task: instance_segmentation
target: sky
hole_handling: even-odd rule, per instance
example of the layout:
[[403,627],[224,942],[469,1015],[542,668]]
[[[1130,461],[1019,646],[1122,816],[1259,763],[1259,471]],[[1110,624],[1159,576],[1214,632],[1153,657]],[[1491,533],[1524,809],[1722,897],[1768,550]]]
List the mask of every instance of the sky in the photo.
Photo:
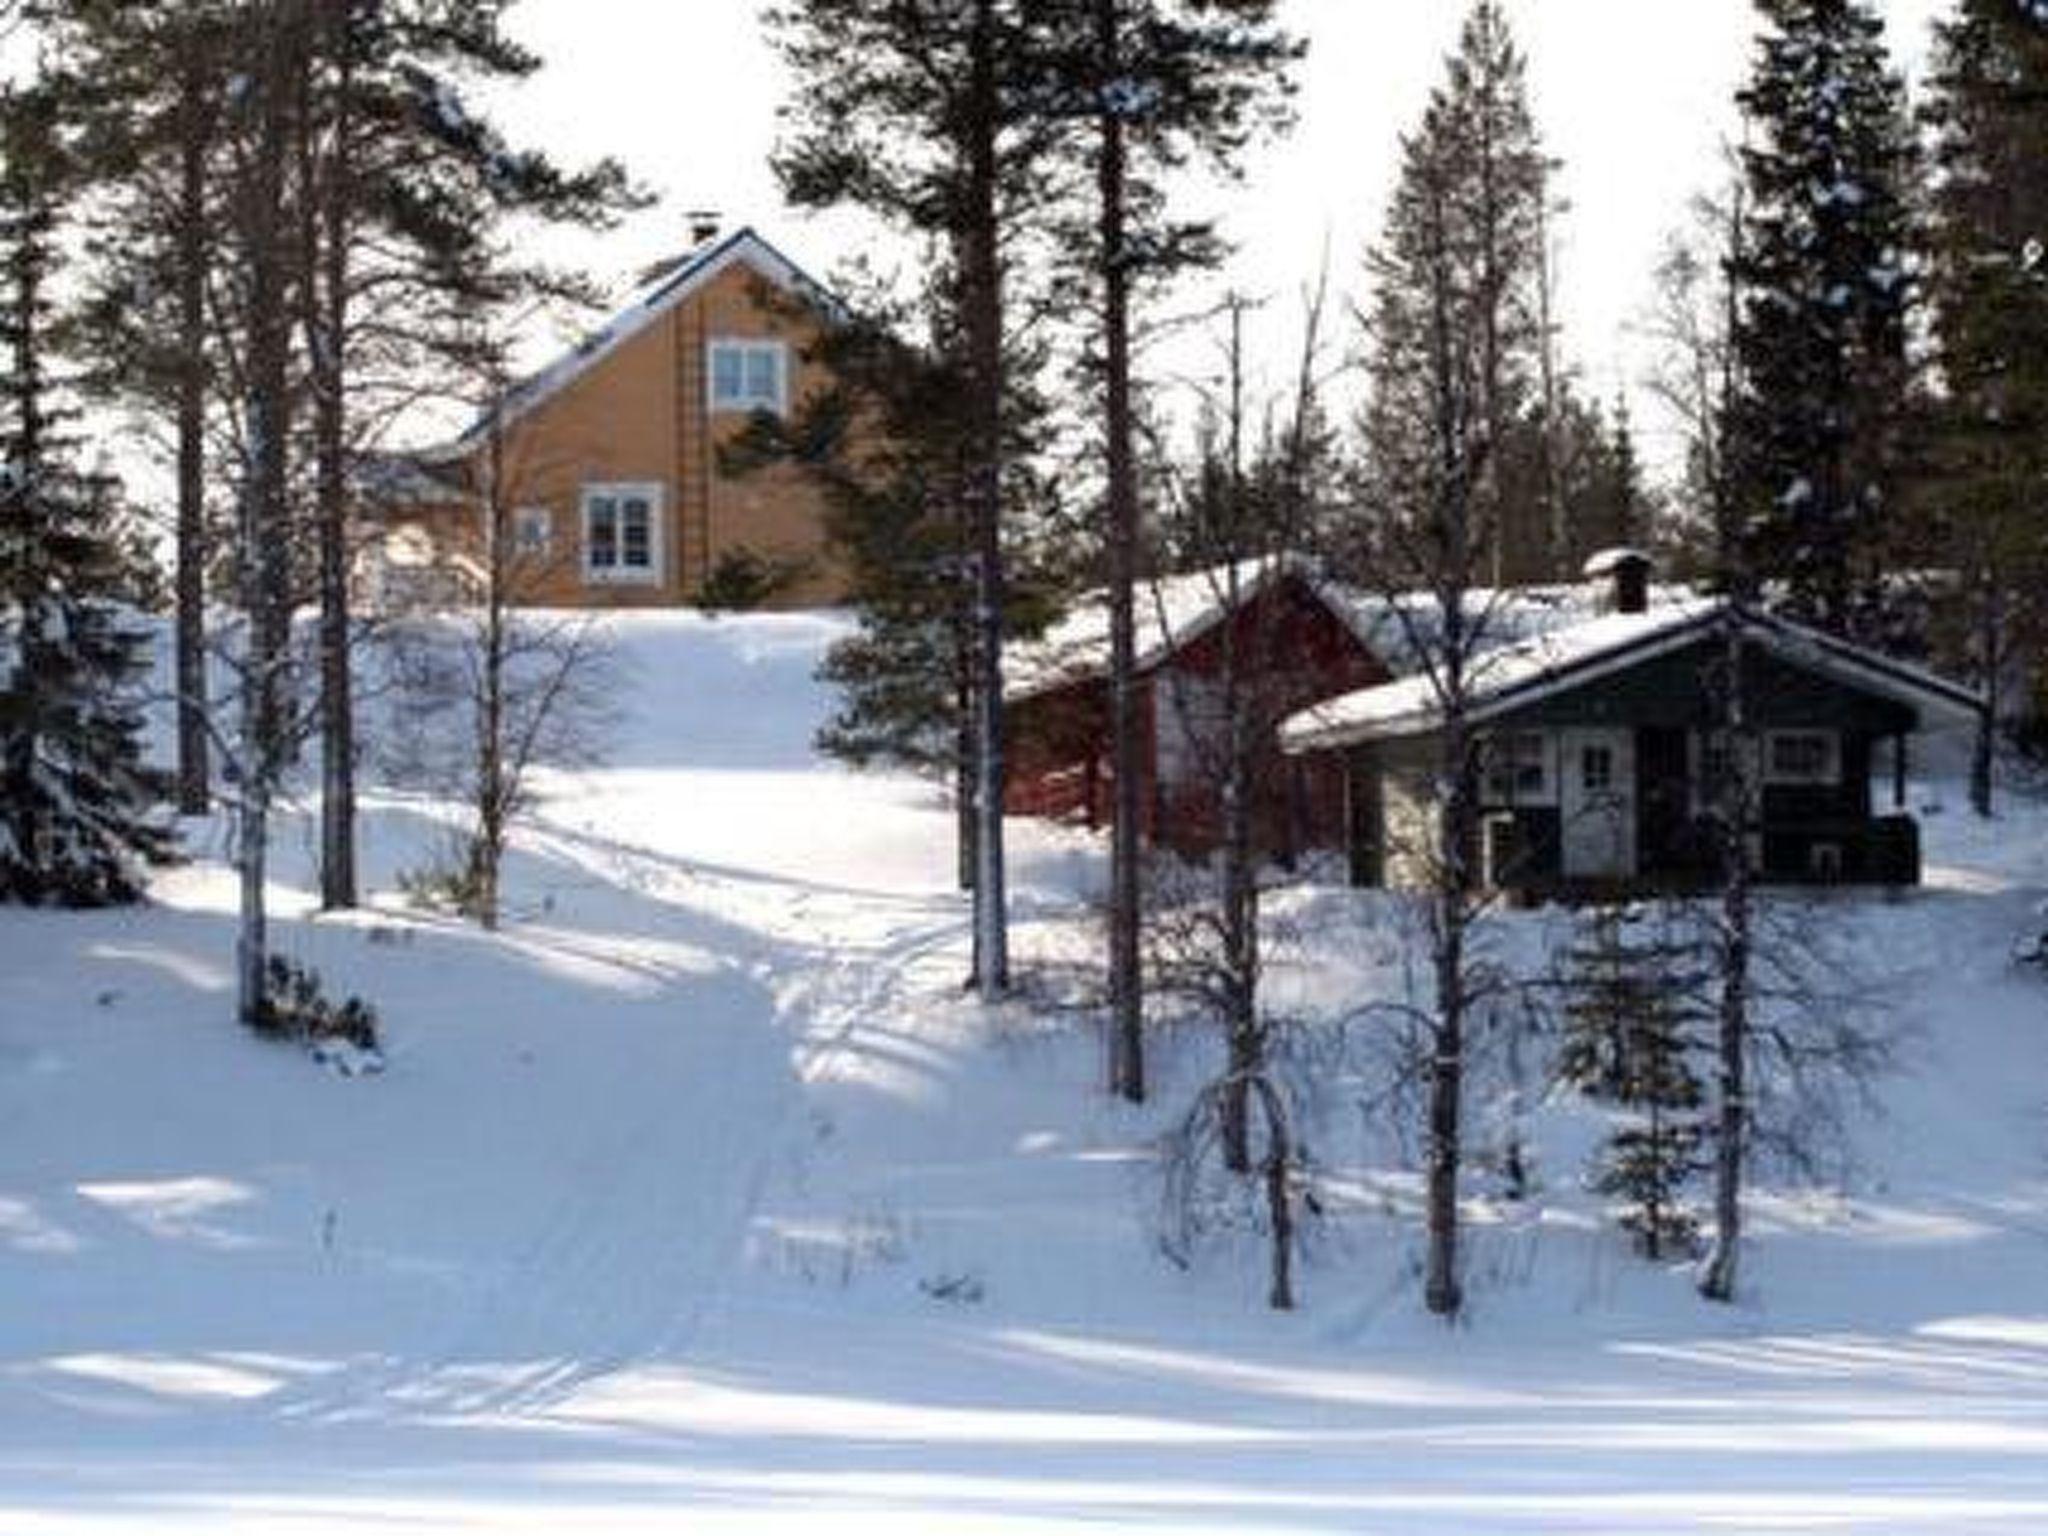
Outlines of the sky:
[[[717,209],[730,225],[751,224],[818,277],[872,243],[876,232],[856,217],[803,215],[784,206],[767,163],[788,83],[761,32],[753,0],[526,0],[511,12],[511,30],[547,58],[547,68],[494,105],[507,130],[571,160],[615,153],[661,200],[612,234],[566,242],[561,252],[603,279],[623,284],[646,265],[685,246],[687,210]],[[1717,147],[1733,127],[1732,98],[1748,62],[1755,17],[1748,0],[1507,0],[1506,9],[1528,59],[1533,107],[1550,151],[1563,162],[1556,189],[1569,206],[1555,232],[1564,351],[1595,395],[1638,388],[1647,357],[1639,328],[1660,243],[1682,219],[1687,198],[1715,183]],[[1362,254],[1376,234],[1404,133],[1439,79],[1469,0],[1283,0],[1282,14],[1309,42],[1293,134],[1248,155],[1240,187],[1201,191],[1195,207],[1215,215],[1237,251],[1227,271],[1186,289],[1186,309],[1196,312],[1225,285],[1268,301],[1254,343],[1270,381],[1285,377],[1298,344],[1300,293],[1327,261],[1339,297],[1363,297]],[[1911,80],[1923,62],[1928,26],[1943,0],[1881,0],[1896,58]],[[1638,399],[1638,426],[1652,462],[1668,459],[1674,442],[1648,401]],[[1201,372],[1214,362],[1208,348],[1160,361],[1166,371]]]

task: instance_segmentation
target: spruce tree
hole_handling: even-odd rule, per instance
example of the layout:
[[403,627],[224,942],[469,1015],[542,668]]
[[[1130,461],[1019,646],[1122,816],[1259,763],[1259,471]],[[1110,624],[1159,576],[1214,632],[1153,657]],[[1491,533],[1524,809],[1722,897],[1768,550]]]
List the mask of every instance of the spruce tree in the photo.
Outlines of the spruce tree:
[[1698,1233],[1698,1220],[1684,1200],[1684,1185],[1701,1167],[1703,1089],[1691,1063],[1702,1013],[1691,1001],[1703,979],[1704,966],[1696,945],[1685,942],[1669,921],[1657,926],[1640,909],[1603,906],[1591,910],[1565,957],[1565,1028],[1555,1068],[1558,1080],[1620,1113],[1591,1170],[1591,1188],[1621,1202],[1619,1219],[1649,1260],[1689,1255]]
[[4,459],[0,459],[0,901],[85,907],[123,903],[140,897],[146,864],[168,857],[172,843],[156,807],[164,785],[144,761],[138,692],[149,665],[150,636],[127,609],[139,586],[115,485],[77,469],[55,366],[62,329],[53,294],[59,263],[60,221],[77,188],[76,167],[58,119],[59,82],[45,80],[0,97],[0,365],[5,367]]
[[1145,1097],[1139,931],[1143,765],[1141,703],[1136,674],[1136,588],[1145,536],[1137,448],[1141,408],[1133,352],[1141,305],[1178,275],[1218,261],[1222,250],[1210,223],[1174,217],[1163,185],[1168,175],[1197,156],[1228,173],[1256,134],[1286,125],[1292,65],[1304,48],[1277,24],[1277,0],[1065,0],[1040,7],[1050,21],[1044,97],[1061,102],[1085,130],[1078,156],[1094,187],[1071,222],[1066,244],[1076,252],[1094,308],[1085,374],[1099,392],[1105,568],[1109,605],[1112,827],[1107,974],[1110,1005],[1109,1086],[1129,1102]]
[[1909,402],[1908,323],[1915,290],[1909,203],[1915,162],[1901,84],[1888,67],[1881,20],[1867,0],[1757,0],[1764,25],[1749,81],[1737,96],[1747,124],[1741,155],[1745,226],[1732,274],[1741,298],[1734,339],[1741,386],[1726,434],[1750,564],[1793,616],[1839,634],[1888,639],[1880,575],[1891,535],[1900,468],[1899,436]]
[[1005,527],[1012,513],[1005,404],[1020,358],[1016,339],[1022,300],[1018,257],[1046,194],[1047,157],[1056,137],[1042,99],[1044,77],[1033,42],[1033,6],[1015,0],[786,0],[768,10],[768,24],[795,82],[775,165],[787,197],[802,207],[856,206],[900,231],[939,245],[949,274],[943,332],[958,369],[962,442],[956,490],[965,559],[958,631],[972,647],[965,702],[971,717],[971,794],[975,986],[984,1000],[998,999],[1009,985],[1007,900],[1003,829],[1005,721],[1001,663],[1008,598]]
[[1951,659],[1974,673],[1987,698],[1973,758],[1971,798],[1980,815],[1991,812],[1995,734],[2016,662],[2048,632],[2048,606],[2038,594],[2048,574],[2048,548],[2040,524],[2042,487],[2048,483],[2048,22],[2005,0],[1963,0],[1954,15],[1938,24],[1923,121],[1929,132],[1933,175],[1931,259],[1928,278],[1940,387],[1929,407],[1917,553],[1958,570],[1965,612],[1947,639]]

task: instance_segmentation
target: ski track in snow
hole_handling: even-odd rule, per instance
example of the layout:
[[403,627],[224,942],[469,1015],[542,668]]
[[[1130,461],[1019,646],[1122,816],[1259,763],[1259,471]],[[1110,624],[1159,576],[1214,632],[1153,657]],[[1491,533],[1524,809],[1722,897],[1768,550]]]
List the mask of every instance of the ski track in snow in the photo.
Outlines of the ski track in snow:
[[[168,874],[159,910],[75,919],[0,914],[0,1108],[18,1129],[0,1199],[0,1534],[781,1530],[820,1514],[832,1528],[917,1533],[1097,1530],[1441,1533],[2048,1530],[2048,984],[2004,955],[2048,880],[2048,812],[2034,805],[1993,826],[1931,816],[1927,891],[1816,909],[1897,1005],[1902,1055],[1845,1196],[1758,1188],[1742,1303],[1716,1311],[1597,1231],[1568,1141],[1548,1144],[1547,1197],[1522,1213],[1473,1197],[1468,1323],[1450,1335],[1419,1315],[1411,1176],[1376,1164],[1343,1193],[1348,1220],[1311,1231],[1298,1317],[1262,1312],[1259,1241],[1226,1237],[1185,1275],[1152,1248],[1153,1141],[1204,1070],[1200,1053],[1160,1040],[1155,1105],[1134,1113],[1102,1098],[1090,1032],[1028,998],[992,1012],[965,1003],[967,904],[951,889],[950,820],[918,785],[832,773],[804,745],[823,704],[808,677],[829,621],[622,624],[652,679],[617,768],[555,780],[517,845],[501,935],[393,910],[313,923],[291,882],[296,827],[280,837],[283,944],[386,1005],[396,1049],[385,1081],[343,1084],[224,1032],[227,920],[217,866]],[[1092,965],[1093,844],[1017,823],[1020,971],[1043,952]],[[1322,932],[1309,990],[1392,984],[1391,930],[1342,890],[1289,896]],[[384,890],[441,823],[436,808],[367,795],[374,881]]]
[[[748,1234],[772,1176],[807,1150],[801,1128],[810,1095],[847,1062],[860,1027],[898,994],[913,968],[964,948],[966,925],[956,910],[935,921],[929,914],[948,903],[907,901],[856,892],[794,895],[736,873],[693,870],[688,863],[627,841],[572,833],[542,818],[519,842],[587,869],[600,883],[631,891],[676,919],[686,939],[692,911],[742,912],[767,920],[759,938],[722,958],[725,972],[777,984],[775,1025],[788,1050],[723,1055],[686,1102],[662,1101],[590,1150],[518,1259],[464,1306],[446,1341],[420,1358],[374,1358],[251,1406],[262,1415],[312,1422],[423,1416],[507,1418],[540,1413],[593,1380],[652,1361],[687,1362],[691,1344],[745,1262]],[[537,935],[550,950],[668,983],[675,979],[647,959],[645,940],[627,946],[597,934],[556,929]],[[724,1208],[705,1217],[705,1154],[725,1153]],[[879,940],[841,944],[831,934],[871,929],[878,917],[885,925]],[[757,1122],[762,1103],[778,1105],[768,1126]]]

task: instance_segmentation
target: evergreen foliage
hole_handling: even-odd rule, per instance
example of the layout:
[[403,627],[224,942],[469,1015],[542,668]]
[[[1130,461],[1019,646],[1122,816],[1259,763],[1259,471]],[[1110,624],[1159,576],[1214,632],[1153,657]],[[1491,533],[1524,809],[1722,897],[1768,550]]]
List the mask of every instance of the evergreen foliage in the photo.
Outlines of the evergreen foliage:
[[1881,20],[1867,0],[1757,0],[1764,27],[1749,81],[1737,96],[1748,126],[1740,158],[1745,191],[1741,243],[1730,268],[1740,297],[1734,340],[1740,383],[1726,435],[1749,568],[1783,592],[1782,606],[1793,617],[1866,641],[1905,644],[1908,637],[1890,633],[1879,577],[1895,529],[1901,430],[1909,403],[1908,327],[1916,289],[1910,203],[1916,161],[1901,85],[1888,66]]
[[1703,1085],[1691,1066],[1704,1013],[1692,1000],[1706,970],[1698,945],[1686,942],[1670,920],[1655,925],[1642,909],[1605,906],[1591,910],[1566,956],[1565,1028],[1555,1067],[1558,1080],[1620,1113],[1591,1171],[1591,1188],[1620,1202],[1620,1221],[1649,1260],[1690,1255],[1700,1227],[1684,1199],[1685,1184],[1701,1168]]
[[1468,580],[1495,581],[1504,571],[1513,440],[1532,417],[1540,358],[1540,294],[1548,162],[1527,100],[1526,63],[1495,0],[1478,0],[1469,14],[1443,84],[1434,91],[1418,128],[1403,139],[1402,164],[1381,240],[1368,257],[1374,283],[1366,365],[1369,395],[1362,419],[1366,503],[1380,520],[1369,558],[1385,580],[1407,580],[1445,565],[1444,507],[1455,501],[1468,510],[1460,572]]
[[[2048,562],[2040,516],[2041,487],[2048,482],[2048,23],[2005,0],[1965,0],[1938,26],[1922,120],[1928,131],[1933,178],[1928,286],[1940,384],[1929,406],[1918,555],[1956,570],[1963,588],[1960,620],[1937,638],[1950,662],[1973,675],[1991,699],[1975,765],[1973,795],[1981,812],[1990,811],[1993,727],[2013,687],[2023,654],[2037,651],[2048,630],[2048,607],[2040,597]],[[2032,709],[2043,709],[2037,662]]]
[[0,459],[0,901],[84,907],[123,903],[141,896],[144,865],[168,857],[172,844],[157,807],[163,786],[144,762],[138,690],[149,664],[150,636],[129,615],[142,578],[115,485],[75,467],[77,444],[63,433],[69,417],[53,370],[63,328],[52,295],[62,214],[76,185],[75,166],[57,117],[58,85],[47,80],[0,97],[0,367],[4,367],[4,459]]

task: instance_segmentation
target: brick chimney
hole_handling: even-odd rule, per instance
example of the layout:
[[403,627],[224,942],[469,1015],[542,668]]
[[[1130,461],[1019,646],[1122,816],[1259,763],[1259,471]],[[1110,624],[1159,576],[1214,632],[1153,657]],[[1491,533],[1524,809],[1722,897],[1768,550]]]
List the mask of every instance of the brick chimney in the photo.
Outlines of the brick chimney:
[[1650,579],[1655,564],[1651,556],[1639,550],[1626,547],[1616,547],[1599,551],[1588,559],[1583,568],[1583,574],[1589,581],[1609,583],[1599,604],[1600,612],[1638,615],[1647,611]]

